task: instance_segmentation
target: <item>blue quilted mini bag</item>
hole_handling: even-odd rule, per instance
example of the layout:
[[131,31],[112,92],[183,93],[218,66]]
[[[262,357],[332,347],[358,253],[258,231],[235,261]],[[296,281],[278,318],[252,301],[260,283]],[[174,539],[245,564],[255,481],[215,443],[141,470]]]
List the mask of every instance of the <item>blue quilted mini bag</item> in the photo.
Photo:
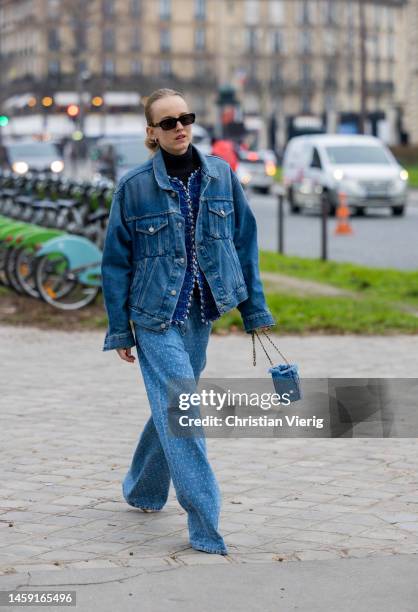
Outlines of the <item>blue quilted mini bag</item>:
[[256,366],[256,361],[255,340],[254,335],[256,335],[272,367],[268,371],[272,376],[275,392],[281,396],[284,394],[288,394],[290,402],[293,402],[302,399],[301,385],[298,370],[298,366],[295,364],[290,364],[265,331],[261,331],[278,352],[285,362],[284,364],[274,365],[263,344],[259,335],[256,330],[252,330],[253,354],[253,365]]

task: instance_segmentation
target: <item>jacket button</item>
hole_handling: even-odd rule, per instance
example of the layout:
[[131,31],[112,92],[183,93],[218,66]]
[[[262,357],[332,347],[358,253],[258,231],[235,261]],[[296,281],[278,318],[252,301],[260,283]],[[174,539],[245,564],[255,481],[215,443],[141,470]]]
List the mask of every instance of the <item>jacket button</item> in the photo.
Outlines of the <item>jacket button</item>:
[[184,263],[185,261],[185,260],[182,256],[179,261],[180,263]]
[[176,293],[176,289],[175,291],[174,289],[170,291],[171,295],[174,295],[172,296],[176,295],[177,291]]
[[172,198],[176,197],[176,193],[175,191],[171,191],[170,193],[171,197],[174,197]]
[[154,232],[154,227],[150,226],[152,227],[149,227],[148,229],[150,233]]
[[222,210],[220,212],[222,216],[225,216],[225,212],[226,211]]
[[177,223],[178,227],[182,227],[182,223],[180,222]]
[[163,328],[167,327],[166,326],[166,324],[165,323],[161,323],[160,327]]

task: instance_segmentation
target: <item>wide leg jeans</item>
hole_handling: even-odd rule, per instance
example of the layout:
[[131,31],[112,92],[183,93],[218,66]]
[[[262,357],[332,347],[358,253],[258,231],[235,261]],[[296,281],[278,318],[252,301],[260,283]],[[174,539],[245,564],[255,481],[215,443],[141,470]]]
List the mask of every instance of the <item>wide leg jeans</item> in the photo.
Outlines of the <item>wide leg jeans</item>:
[[183,325],[172,324],[165,333],[156,332],[135,324],[136,345],[139,365],[142,373],[151,410],[151,415],[144,428],[133,456],[131,465],[122,485],[124,498],[131,506],[159,511],[167,501],[170,483],[172,479],[178,502],[187,512],[190,543],[193,548],[210,553],[227,554],[227,548],[218,530],[221,496],[217,480],[208,460],[205,436],[181,437],[170,434],[168,422],[168,389],[173,380],[183,379],[193,381],[194,389],[206,364],[206,351],[212,325],[201,321],[199,299],[193,294],[189,315]]

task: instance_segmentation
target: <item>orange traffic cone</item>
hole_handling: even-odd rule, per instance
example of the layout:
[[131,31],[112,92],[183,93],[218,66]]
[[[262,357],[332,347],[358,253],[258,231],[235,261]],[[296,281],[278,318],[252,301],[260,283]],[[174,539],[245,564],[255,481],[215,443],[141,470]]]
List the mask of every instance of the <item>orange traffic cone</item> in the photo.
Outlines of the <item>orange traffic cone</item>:
[[349,209],[347,205],[347,197],[345,193],[339,193],[339,204],[336,211],[336,215],[338,219],[338,222],[335,229],[335,234],[352,234],[353,230],[348,219],[349,219],[350,213]]

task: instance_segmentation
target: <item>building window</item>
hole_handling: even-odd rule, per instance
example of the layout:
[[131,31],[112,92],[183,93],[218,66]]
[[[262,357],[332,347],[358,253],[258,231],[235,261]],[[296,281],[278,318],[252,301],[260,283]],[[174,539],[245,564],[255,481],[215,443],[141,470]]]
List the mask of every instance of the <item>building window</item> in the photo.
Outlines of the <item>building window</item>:
[[299,49],[302,54],[310,54],[311,52],[312,45],[311,44],[311,34],[309,30],[302,30],[299,34]]
[[336,49],[336,44],[335,35],[334,31],[329,30],[325,30],[324,33],[324,49],[326,54],[328,55],[332,55],[335,53]]
[[60,12],[60,0],[48,0],[47,9],[48,15],[53,18],[58,17]]
[[280,64],[276,62],[275,61],[272,65],[271,70],[271,78],[272,82],[276,84],[280,84],[282,81],[282,68]]
[[203,28],[199,28],[195,30],[195,49],[198,50],[204,50],[205,48],[205,31]]
[[74,24],[73,29],[73,33],[76,49],[81,50],[85,50],[87,46],[87,42],[86,29],[88,26],[87,22],[80,25]]
[[161,60],[160,63],[160,75],[163,76],[171,76],[172,73],[171,62],[170,60]]
[[300,24],[309,25],[311,22],[311,8],[312,8],[309,0],[304,0],[298,4],[299,11],[298,18],[298,23]]
[[195,0],[195,18],[198,20],[205,20],[206,16],[206,0]]
[[381,28],[383,19],[382,19],[384,15],[382,10],[383,6],[375,5],[374,8],[374,28],[377,30]]
[[347,4],[346,8],[347,14],[347,18],[346,18],[349,28],[353,28],[354,26],[354,6],[351,2]]
[[103,0],[103,12],[106,17],[110,17],[114,16],[115,13],[114,0]]
[[142,72],[142,62],[139,60],[133,60],[131,63],[131,74],[134,75],[140,75]]
[[135,17],[139,17],[141,14],[141,0],[131,0],[130,3],[130,9],[131,15]]
[[391,32],[395,31],[394,30],[394,10],[398,10],[396,9],[392,9],[391,7],[387,7],[387,29]]
[[311,68],[310,64],[304,63],[302,63],[300,69],[301,67],[301,78],[303,82],[305,84],[310,81],[311,72]]
[[169,20],[171,17],[171,0],[160,0],[160,6],[159,4],[160,12],[160,19],[163,20]]
[[87,74],[88,72],[88,66],[86,61],[84,60],[80,60],[78,63],[78,69],[79,73],[83,76]]
[[170,30],[166,29],[162,29],[160,32],[160,51],[163,52],[169,52],[171,48],[171,39]]
[[51,76],[58,76],[60,73],[61,69],[59,60],[52,60],[48,62],[48,74]]
[[115,46],[115,42],[114,31],[113,29],[108,28],[103,31],[103,46],[104,50],[109,51],[113,51]]
[[284,7],[283,0],[269,0],[269,22],[276,25],[284,23]]
[[54,51],[56,51],[60,49],[60,45],[59,32],[57,29],[53,29],[48,31],[48,44],[49,50]]
[[132,32],[131,45],[131,50],[134,51],[138,51],[142,48],[141,47],[140,33],[138,28],[133,28]]
[[337,12],[338,6],[336,6],[335,0],[328,0],[326,5],[325,6],[325,23],[330,24],[332,25],[337,23]]
[[250,62],[249,66],[248,77],[250,81],[256,81],[257,79],[257,64],[254,62]]
[[103,71],[106,76],[113,76],[115,71],[114,61],[111,59],[105,59],[103,65]]
[[246,38],[246,51],[252,53],[257,51],[257,33],[255,29],[253,28],[247,28],[245,32]]
[[393,60],[395,56],[395,39],[393,34],[389,34],[388,37],[387,42],[388,40],[388,58],[391,60]]
[[271,32],[271,49],[272,53],[281,53],[283,50],[283,45],[282,32],[279,30],[275,30]]
[[259,6],[260,4],[258,0],[245,0],[245,23],[250,25],[257,24],[259,20]]

